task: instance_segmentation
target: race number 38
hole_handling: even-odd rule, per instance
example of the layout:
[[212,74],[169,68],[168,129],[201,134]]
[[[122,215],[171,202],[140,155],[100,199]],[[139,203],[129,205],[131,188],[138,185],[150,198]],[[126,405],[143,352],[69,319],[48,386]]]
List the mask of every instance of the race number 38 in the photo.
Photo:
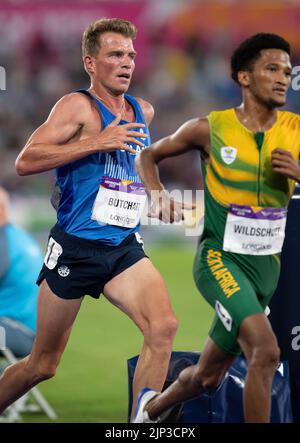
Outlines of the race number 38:
[[51,270],[54,269],[57,263],[59,257],[62,253],[63,251],[62,246],[51,237],[50,238],[48,244],[46,255],[44,260],[44,264]]

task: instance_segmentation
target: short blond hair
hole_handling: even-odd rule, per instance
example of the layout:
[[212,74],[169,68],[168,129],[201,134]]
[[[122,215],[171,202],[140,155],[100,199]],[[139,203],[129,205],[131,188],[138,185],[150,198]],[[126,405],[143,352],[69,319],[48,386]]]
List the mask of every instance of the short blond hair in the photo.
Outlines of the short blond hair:
[[82,50],[83,56],[95,56],[97,52],[100,47],[100,41],[99,36],[107,32],[113,32],[118,33],[133,40],[135,39],[137,33],[137,29],[135,25],[128,21],[122,19],[114,18],[111,19],[103,18],[92,23],[87,27],[83,34],[82,45]]

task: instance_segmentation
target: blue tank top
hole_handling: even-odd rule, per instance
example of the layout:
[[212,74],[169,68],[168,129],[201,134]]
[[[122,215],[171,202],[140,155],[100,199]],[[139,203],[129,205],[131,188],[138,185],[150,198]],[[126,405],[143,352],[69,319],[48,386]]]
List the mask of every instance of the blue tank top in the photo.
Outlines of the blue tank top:
[[[133,183],[140,183],[140,179],[137,173],[134,162],[136,156],[127,151],[117,151],[93,153],[83,158],[65,165],[56,169],[56,179],[60,194],[57,210],[58,223],[65,232],[78,237],[90,240],[95,240],[108,245],[118,245],[129,235],[139,230],[139,224],[134,228],[129,228],[107,224],[96,221],[91,218],[94,203],[103,177],[110,179],[119,179]],[[144,118],[143,112],[137,100],[129,95],[125,95],[125,99],[131,104],[135,114],[135,122],[145,124],[143,131],[149,138],[143,139],[143,143],[147,148],[151,143],[149,130]],[[116,117],[97,99],[85,90],[77,90],[89,96],[95,101],[102,120],[102,130],[106,128]],[[137,144],[130,145],[138,153],[141,148]],[[120,120],[120,125],[128,123],[126,120]]]

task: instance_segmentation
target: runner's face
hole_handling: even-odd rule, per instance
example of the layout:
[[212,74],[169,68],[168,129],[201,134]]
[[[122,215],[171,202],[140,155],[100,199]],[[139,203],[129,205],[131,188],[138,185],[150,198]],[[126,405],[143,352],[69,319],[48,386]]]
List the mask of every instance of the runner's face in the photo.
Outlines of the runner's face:
[[271,107],[283,106],[285,104],[287,92],[291,82],[291,73],[292,69],[289,56],[285,51],[277,49],[265,49],[260,52],[261,55],[254,64],[253,68],[249,73],[249,88],[253,95],[260,101]]
[[115,94],[121,94],[126,92],[129,87],[135,66],[135,59],[136,53],[134,49],[132,40],[120,34],[111,32],[106,32],[100,36],[100,47],[97,55],[94,59],[94,79]]

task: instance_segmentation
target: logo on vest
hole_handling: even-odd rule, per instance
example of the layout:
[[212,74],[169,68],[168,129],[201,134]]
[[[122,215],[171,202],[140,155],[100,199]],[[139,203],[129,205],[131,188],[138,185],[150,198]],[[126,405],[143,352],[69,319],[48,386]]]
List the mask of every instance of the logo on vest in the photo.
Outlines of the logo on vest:
[[221,156],[224,162],[229,165],[229,164],[233,163],[236,158],[237,154],[237,149],[233,147],[227,146],[221,148]]
[[58,268],[58,274],[62,277],[66,277],[70,274],[70,270],[67,266],[63,265]]

